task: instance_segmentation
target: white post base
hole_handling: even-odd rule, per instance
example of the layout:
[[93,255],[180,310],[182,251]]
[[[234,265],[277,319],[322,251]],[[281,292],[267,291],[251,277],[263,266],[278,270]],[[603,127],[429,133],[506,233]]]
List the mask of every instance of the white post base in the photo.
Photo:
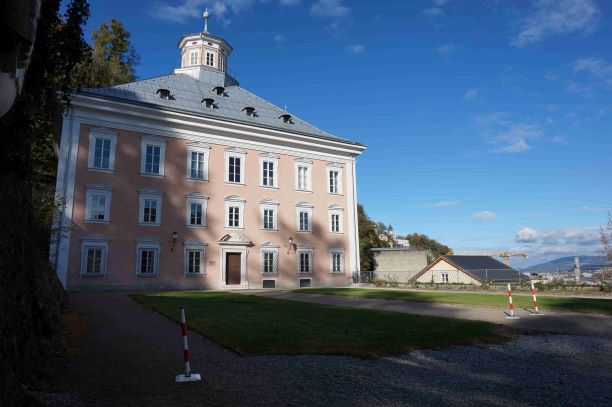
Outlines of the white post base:
[[201,378],[200,374],[197,374],[193,373],[189,376],[185,375],[186,374],[177,375],[176,378],[176,382],[186,382],[199,381],[202,379]]
[[530,312],[530,315],[536,316],[540,316],[545,315],[544,313],[536,312]]
[[520,317],[518,316],[506,316],[505,319],[512,319],[512,320],[516,319],[520,319]]

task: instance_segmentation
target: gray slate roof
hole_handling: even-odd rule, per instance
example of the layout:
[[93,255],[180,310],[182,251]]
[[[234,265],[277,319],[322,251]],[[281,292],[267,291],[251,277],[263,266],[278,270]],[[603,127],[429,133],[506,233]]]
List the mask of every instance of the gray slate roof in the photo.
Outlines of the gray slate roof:
[[445,255],[439,257],[424,270],[416,275],[414,279],[418,278],[423,273],[439,261],[443,260],[469,275],[482,282],[499,283],[510,283],[523,281],[527,279],[521,272],[489,256],[473,255]]
[[479,255],[446,255],[441,257],[462,269],[468,270],[483,269],[506,269],[513,270],[511,267],[489,256]]
[[[225,86],[225,93],[222,97],[212,90],[215,85],[203,81],[199,81],[187,75],[178,73],[167,75],[105,88],[90,88],[82,90],[81,94],[89,94],[124,101],[186,112],[206,116],[230,120],[306,134],[355,144],[359,143],[337,137],[323,131],[292,115],[291,123],[284,123],[283,119],[278,117],[287,112],[237,85]],[[163,99],[156,92],[161,88],[170,90],[171,96],[169,100]],[[214,99],[214,109],[205,108],[202,104],[202,100],[209,97]],[[243,110],[246,106],[251,106],[255,108],[256,117],[247,116]]]

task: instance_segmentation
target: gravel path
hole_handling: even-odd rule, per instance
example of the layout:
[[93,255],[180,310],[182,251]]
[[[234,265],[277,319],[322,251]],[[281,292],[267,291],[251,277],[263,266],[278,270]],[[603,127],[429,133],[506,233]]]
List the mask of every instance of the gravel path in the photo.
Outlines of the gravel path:
[[192,332],[189,337],[193,371],[204,375],[203,382],[176,384],[173,377],[182,369],[180,331],[176,324],[136,303],[124,293],[71,293],[71,302],[86,324],[84,333],[71,341],[58,395],[45,397],[52,406],[54,400],[71,400],[71,406],[317,406],[525,406],[530,405],[605,406],[612,398],[612,341],[606,338],[549,335],[529,336],[501,345],[481,347],[462,347],[414,352],[408,355],[370,360],[335,356],[240,356]]
[[255,295],[286,300],[341,306],[380,310],[423,315],[486,321],[498,324],[503,324],[515,329],[551,333],[599,336],[612,338],[612,317],[604,315],[581,313],[560,312],[540,309],[546,315],[538,316],[532,316],[528,310],[515,308],[515,315],[519,315],[521,319],[505,319],[507,309],[469,305],[404,301],[400,300],[387,300],[316,294],[299,293],[280,290],[255,290],[251,291],[235,291],[240,294]]

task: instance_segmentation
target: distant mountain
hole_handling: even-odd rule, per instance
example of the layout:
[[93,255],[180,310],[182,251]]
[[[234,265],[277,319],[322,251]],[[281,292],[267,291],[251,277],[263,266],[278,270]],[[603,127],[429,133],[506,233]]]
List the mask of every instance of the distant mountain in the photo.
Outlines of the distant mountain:
[[[524,272],[535,273],[572,271],[574,268],[574,256],[560,258],[547,262],[528,267],[522,270]],[[605,265],[604,264],[604,259],[600,256],[578,256],[579,258],[581,269],[587,269]]]

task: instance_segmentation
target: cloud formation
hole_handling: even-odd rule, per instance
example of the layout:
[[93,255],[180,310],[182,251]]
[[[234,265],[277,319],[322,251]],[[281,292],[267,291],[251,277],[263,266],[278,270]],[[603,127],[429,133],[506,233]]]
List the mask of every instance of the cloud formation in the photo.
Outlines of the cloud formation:
[[520,229],[519,229],[516,234],[515,241],[519,243],[532,243],[537,241],[539,237],[539,233],[536,230],[529,227],[524,227]]
[[365,49],[365,46],[361,44],[354,44],[346,47],[346,51],[353,54],[358,54],[362,53]]
[[475,98],[478,94],[478,90],[475,88],[471,88],[467,90],[464,96],[464,100],[470,100]]
[[318,0],[311,6],[310,11],[311,14],[324,17],[344,17],[350,13],[350,8],[342,4],[342,0]]
[[524,250],[535,256],[551,256],[555,257],[562,256],[587,255],[597,254],[600,250],[600,246],[599,231],[597,227],[585,227],[549,230],[538,230],[528,227],[523,227],[517,231],[515,238],[516,242],[521,244],[520,250]]
[[445,201],[440,201],[432,203],[427,204],[426,207],[431,208],[447,208],[457,206],[461,203],[460,202],[455,200],[443,200]]
[[497,217],[497,215],[493,212],[488,210],[484,210],[486,211],[483,211],[472,214],[472,218],[474,221],[478,221],[480,222],[493,219]]
[[592,0],[536,0],[529,12],[518,24],[518,32],[511,42],[511,46],[522,47],[534,44],[540,42],[549,37],[556,35],[578,33],[588,33],[596,27],[601,19],[601,12],[596,3]]
[[582,206],[583,207],[579,208],[580,212],[585,213],[593,213],[606,212],[609,210],[608,209],[600,207]]
[[508,113],[500,112],[490,114],[477,118],[477,126],[483,131],[486,142],[494,147],[489,152],[503,154],[515,154],[525,152],[533,148],[533,142],[540,140],[552,141],[559,140],[558,136],[548,136],[541,126],[533,123],[516,122]]
[[438,53],[443,57],[448,58],[452,56],[453,56],[456,51],[456,46],[452,44],[442,44],[444,45],[440,45],[437,49]]

